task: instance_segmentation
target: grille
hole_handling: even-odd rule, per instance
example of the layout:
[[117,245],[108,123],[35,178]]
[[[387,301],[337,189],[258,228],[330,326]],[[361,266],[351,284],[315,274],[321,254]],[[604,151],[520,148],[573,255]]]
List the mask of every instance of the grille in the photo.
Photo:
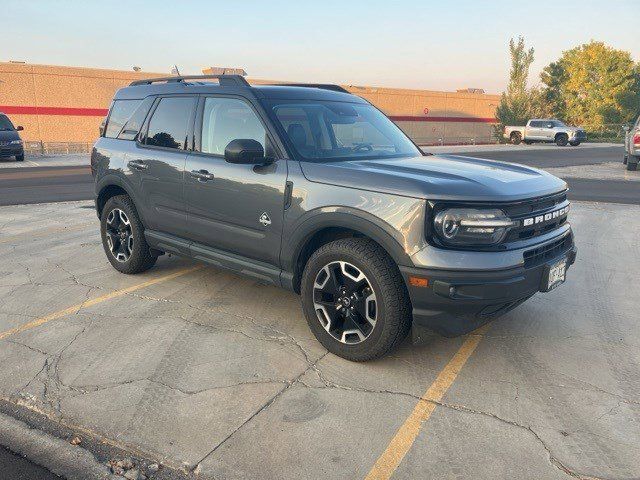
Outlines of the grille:
[[[568,204],[566,194],[566,192],[554,195],[540,198],[505,206],[503,210],[511,219],[520,221],[522,223],[522,219],[539,216],[556,210]],[[527,226],[522,225],[510,230],[505,240],[507,242],[532,238],[542,235],[559,227],[567,221],[567,216],[566,214],[549,221]]]
[[525,268],[528,268],[539,265],[558,256],[571,248],[573,241],[572,235],[568,234],[563,238],[541,246],[537,248],[529,250],[524,253],[524,264]]

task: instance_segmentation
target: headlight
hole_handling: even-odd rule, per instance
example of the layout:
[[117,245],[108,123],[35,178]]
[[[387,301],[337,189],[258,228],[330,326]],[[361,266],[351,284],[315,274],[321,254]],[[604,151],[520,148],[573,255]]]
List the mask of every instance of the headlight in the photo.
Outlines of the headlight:
[[13,140],[9,143],[12,145],[21,145],[23,143],[21,139],[20,141],[19,139],[17,140]]
[[479,245],[493,245],[499,243],[503,240],[510,228],[518,224],[510,219],[500,209],[489,209],[485,210],[466,208],[450,208],[438,212],[434,219],[434,231],[443,243],[456,246]]

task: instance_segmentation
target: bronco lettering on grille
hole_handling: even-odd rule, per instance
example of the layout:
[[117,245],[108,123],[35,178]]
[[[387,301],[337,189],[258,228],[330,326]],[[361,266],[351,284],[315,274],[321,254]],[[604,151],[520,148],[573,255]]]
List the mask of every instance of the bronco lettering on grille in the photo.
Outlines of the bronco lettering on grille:
[[527,226],[535,225],[553,220],[565,215],[569,213],[569,205],[568,205],[560,209],[541,215],[536,216],[524,219],[522,225]]

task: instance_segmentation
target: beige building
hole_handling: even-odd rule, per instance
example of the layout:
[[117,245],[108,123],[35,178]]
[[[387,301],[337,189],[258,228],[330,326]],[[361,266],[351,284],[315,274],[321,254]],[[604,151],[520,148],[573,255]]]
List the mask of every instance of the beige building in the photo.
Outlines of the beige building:
[[[16,125],[22,125],[25,129],[22,135],[26,142],[64,142],[84,144],[91,144],[98,135],[98,128],[106,113],[115,91],[135,80],[166,75],[155,73],[0,62],[0,111],[8,115]],[[458,92],[445,92],[344,85],[349,91],[366,99],[381,109],[419,144],[454,143],[484,143],[492,141],[491,126],[495,121],[495,110],[500,96],[466,91]],[[264,80],[252,80],[256,83],[268,83]]]

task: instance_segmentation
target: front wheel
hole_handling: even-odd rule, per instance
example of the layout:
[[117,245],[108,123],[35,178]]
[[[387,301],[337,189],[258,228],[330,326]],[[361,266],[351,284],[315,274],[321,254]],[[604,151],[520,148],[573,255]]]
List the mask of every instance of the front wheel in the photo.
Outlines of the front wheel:
[[381,357],[395,348],[408,334],[411,324],[411,308],[407,290],[397,266],[381,247],[371,240],[359,238],[347,238],[334,241],[323,246],[312,254],[305,267],[302,278],[301,289],[303,309],[310,328],[320,343],[330,352],[352,361],[365,361]]
[[155,264],[157,257],[151,250],[144,236],[144,228],[136,210],[134,203],[128,195],[118,195],[109,199],[103,209],[101,216],[101,234],[103,246],[108,259],[112,266],[121,273],[130,274],[140,273],[149,269]]
[[561,146],[566,146],[568,142],[568,136],[565,134],[559,134],[555,137],[555,141],[556,145]]
[[579,141],[573,141],[569,142],[570,145],[576,147],[574,146],[579,146],[581,142]]

